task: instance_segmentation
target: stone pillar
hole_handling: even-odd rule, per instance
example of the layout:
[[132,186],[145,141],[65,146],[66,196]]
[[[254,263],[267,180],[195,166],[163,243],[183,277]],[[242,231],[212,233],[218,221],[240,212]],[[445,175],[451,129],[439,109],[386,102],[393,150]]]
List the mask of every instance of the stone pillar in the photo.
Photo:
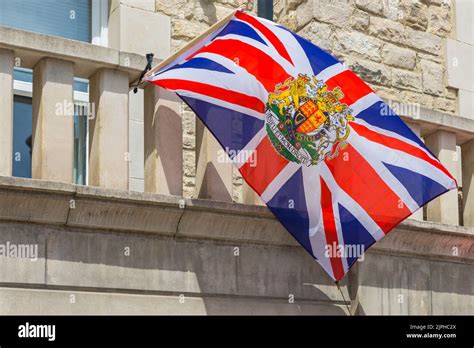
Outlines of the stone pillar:
[[[155,59],[166,59],[171,53],[171,17],[155,12],[155,0],[129,0],[127,1],[113,0],[110,2],[110,12],[108,24],[108,46],[122,51],[134,53],[141,55],[151,52],[155,54]],[[144,29],[148,33],[154,33],[154,35],[144,35]]]
[[[426,142],[427,146],[453,176],[455,178],[457,178],[457,165],[456,142],[456,137],[455,133],[439,130],[426,138]],[[459,225],[459,213],[458,194],[457,190],[452,190],[437,198],[427,205],[427,219],[431,221],[454,225]]]
[[474,227],[474,140],[469,141],[461,146],[462,152],[462,175],[463,207],[463,218],[464,226]]
[[128,150],[128,75],[124,72],[106,68],[101,68],[90,79],[90,98],[91,106],[95,111],[95,117],[89,122],[89,185],[113,189],[128,190],[129,161],[130,157]]
[[181,196],[183,192],[183,164],[182,123],[180,110],[181,102],[175,94],[155,85],[150,84],[145,88],[144,101],[144,132],[145,154],[144,158],[145,164],[145,191],[149,192]]
[[200,120],[197,120],[196,125],[196,192],[197,197],[207,199],[223,201],[232,201],[232,164],[225,151]]
[[14,56],[12,51],[0,49],[0,130],[0,176],[11,176],[12,174],[13,137],[13,78]]
[[[421,128],[419,124],[411,123],[407,123],[407,124],[414,133],[419,137],[421,137]],[[409,217],[412,219],[423,221],[423,208],[421,208],[418,210]]]
[[74,108],[73,99],[74,63],[52,58],[44,58],[37,63],[33,70],[32,134],[32,178],[39,179],[64,182],[73,183],[74,133]]

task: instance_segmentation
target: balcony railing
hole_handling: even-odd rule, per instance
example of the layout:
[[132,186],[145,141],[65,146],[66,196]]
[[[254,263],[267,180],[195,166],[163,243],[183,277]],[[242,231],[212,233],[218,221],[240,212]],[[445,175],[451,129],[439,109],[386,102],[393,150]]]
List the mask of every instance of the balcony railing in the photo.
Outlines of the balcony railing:
[[[0,176],[12,176],[12,165],[13,71],[15,66],[33,69],[33,129],[32,178],[37,179],[69,183],[73,183],[73,118],[62,112],[58,112],[58,105],[72,104],[74,76],[90,80],[89,99],[96,115],[90,119],[89,134],[89,185],[118,190],[129,190],[129,84],[137,79],[147,60],[142,56],[81,42],[4,27],[0,27],[0,154]],[[454,190],[429,203],[425,213],[427,220],[452,225],[474,226],[474,120],[421,108],[417,117],[403,116],[415,131],[424,138],[427,145],[462,185],[462,199],[458,200],[458,193]],[[183,196],[183,137],[181,104],[168,93],[153,86],[146,86],[143,95],[144,129],[144,179],[146,192]],[[195,146],[196,170],[196,197],[228,201],[232,201],[233,172],[231,163],[222,163],[217,156],[218,144],[200,124],[195,132],[199,146]],[[255,196],[251,191],[243,194],[243,203],[255,204]],[[423,211],[414,214],[413,218],[423,221]],[[457,145],[462,149],[460,158],[457,152]],[[457,173],[460,160],[462,164],[461,173]]]

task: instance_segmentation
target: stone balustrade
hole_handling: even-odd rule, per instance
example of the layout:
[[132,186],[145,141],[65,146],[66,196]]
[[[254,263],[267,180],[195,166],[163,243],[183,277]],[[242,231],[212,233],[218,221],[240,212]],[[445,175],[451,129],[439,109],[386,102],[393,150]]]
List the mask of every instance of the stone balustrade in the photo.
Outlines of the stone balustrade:
[[[474,176],[473,167],[474,120],[471,119],[422,108],[416,116],[401,115],[414,131],[422,137],[428,147],[433,153],[458,181],[458,185],[462,188],[462,206],[459,205],[458,192],[453,190],[435,199],[427,205],[427,220],[452,225],[458,225],[461,221],[464,226],[473,226],[473,215],[474,185],[472,184]],[[461,149],[461,155],[457,150],[458,145]],[[415,213],[419,220],[421,213]]]
[[[32,175],[34,179],[72,183],[74,145],[73,140],[73,118],[57,112],[57,104],[72,104],[74,76],[89,79],[90,87],[89,99],[96,113],[90,122],[89,141],[89,185],[112,189],[129,190],[129,87],[138,77],[146,62],[143,56],[81,42],[4,27],[0,28],[0,147],[2,155],[0,159],[0,175],[11,176],[12,170],[13,68],[17,65],[33,69],[33,132]],[[452,191],[436,199],[428,205],[426,212],[428,220],[445,224],[474,226],[474,120],[423,108],[415,118],[401,114],[415,131],[425,139],[427,145],[462,185],[462,199],[459,207],[458,192]],[[175,96],[161,89],[148,85],[141,94],[144,119],[144,187],[146,192],[183,196],[183,134],[182,105]],[[231,162],[222,163],[218,155],[219,145],[201,123],[195,124],[196,142],[194,147],[196,163],[195,196],[206,199],[233,202],[233,170]],[[244,184],[241,202],[256,204],[256,197],[250,189]],[[424,218],[421,211],[412,216],[420,221]],[[456,147],[460,146],[462,150],[460,159]]]
[[74,154],[73,133],[73,115],[68,113],[69,106],[73,104],[73,91],[74,77],[87,78],[90,82],[90,104],[94,113],[91,117],[89,139],[89,183],[93,185],[128,190],[128,103],[129,85],[138,78],[147,61],[141,56],[95,45],[6,27],[0,27],[0,59],[1,107],[0,120],[2,132],[0,147],[2,154],[0,169],[1,175],[12,175],[12,136],[13,70],[15,66],[33,69],[32,128],[33,132],[32,147],[32,175],[34,179],[48,180],[71,183],[73,179],[73,158]]

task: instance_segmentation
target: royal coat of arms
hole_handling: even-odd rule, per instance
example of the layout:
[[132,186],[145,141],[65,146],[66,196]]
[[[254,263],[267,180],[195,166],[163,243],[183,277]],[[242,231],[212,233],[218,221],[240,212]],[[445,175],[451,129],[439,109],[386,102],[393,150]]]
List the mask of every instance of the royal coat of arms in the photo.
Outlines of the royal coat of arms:
[[348,122],[353,120],[352,111],[347,105],[340,102],[344,95],[339,86],[330,91],[323,81],[317,80],[315,76],[311,78],[303,74],[299,74],[297,78],[290,77],[282,84],[276,85],[274,93],[270,93],[266,107],[266,130],[273,146],[281,155],[290,161],[307,165],[315,165],[326,159],[330,160],[338,155],[340,150],[345,148],[347,144],[346,140],[350,132]]

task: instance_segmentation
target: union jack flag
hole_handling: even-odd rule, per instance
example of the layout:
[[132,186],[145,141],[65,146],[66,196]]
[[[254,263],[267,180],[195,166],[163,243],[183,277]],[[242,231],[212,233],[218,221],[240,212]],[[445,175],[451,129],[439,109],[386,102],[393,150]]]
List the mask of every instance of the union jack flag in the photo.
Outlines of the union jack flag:
[[[212,32],[147,79],[154,84],[173,91],[194,111],[224,148],[232,150],[231,159],[245,179],[289,232],[321,265],[333,280],[339,281],[360,256],[343,252],[350,247],[364,251],[387,234],[398,224],[429,201],[449,190],[457,187],[456,181],[424,144],[396,114],[383,114],[390,108],[374,93],[372,89],[337,59],[312,43],[281,26],[265,19],[254,17],[238,9],[224,26]],[[257,162],[249,160],[256,154]]]

